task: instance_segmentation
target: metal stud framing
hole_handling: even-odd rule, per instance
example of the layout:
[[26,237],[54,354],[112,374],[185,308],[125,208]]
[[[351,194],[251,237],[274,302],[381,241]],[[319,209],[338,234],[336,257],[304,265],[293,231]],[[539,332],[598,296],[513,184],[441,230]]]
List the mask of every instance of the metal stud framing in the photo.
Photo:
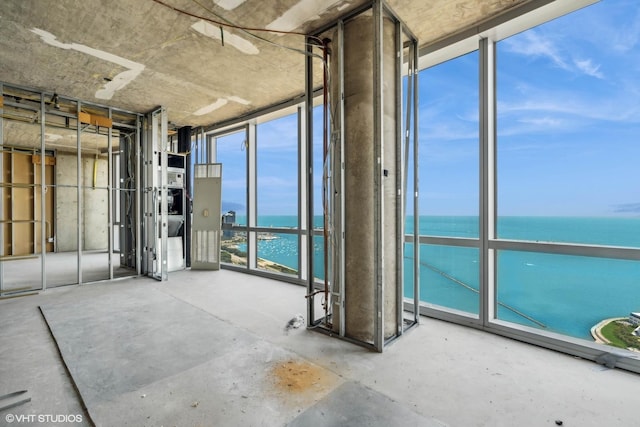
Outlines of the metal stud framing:
[[46,176],[45,171],[46,167],[45,162],[45,137],[45,105],[44,94],[41,94],[41,123],[40,158],[40,221],[41,219],[40,225],[41,231],[40,235],[41,249],[41,287],[44,291],[47,287],[46,272],[46,229],[45,225],[46,215]]
[[[340,80],[333,84],[338,88],[332,95],[339,98],[332,100],[334,119],[337,124],[331,127],[332,185],[339,187],[339,191],[331,190],[333,195],[331,210],[335,226],[331,230],[333,272],[331,276],[333,281],[331,298],[335,300],[331,305],[333,313],[332,321],[338,324],[326,325],[314,317],[314,288],[310,280],[308,284],[308,305],[309,325],[315,326],[315,330],[333,335],[380,352],[388,344],[404,332],[403,310],[404,306],[402,293],[404,278],[403,264],[404,252],[404,230],[406,190],[405,165],[407,154],[403,154],[404,128],[402,122],[402,65],[404,59],[408,63],[409,77],[412,82],[411,88],[417,88],[413,69],[417,63],[417,41],[383,1],[377,0],[318,32],[318,36],[335,26],[334,39],[331,44],[336,47],[331,53],[331,67],[338,67],[332,78]],[[344,223],[344,147],[344,22],[368,10],[373,13],[373,68],[372,72],[374,128],[373,171],[374,195],[373,203],[374,217],[372,233],[374,237],[374,305],[372,342],[363,342],[347,337],[345,329],[345,306],[344,302],[345,288],[345,255],[344,235],[340,224]],[[396,125],[392,132],[396,139],[386,143],[395,143],[395,181],[385,181],[384,166],[383,150],[384,112],[383,86],[390,79],[396,80],[397,92],[391,100],[395,105]],[[384,242],[384,208],[383,185],[392,185],[396,196],[396,242]],[[387,314],[394,316],[397,327],[393,336],[386,340],[384,323],[385,277],[395,280],[397,299],[396,312]],[[396,24],[394,29],[397,42],[393,47],[396,54],[393,76],[383,74],[383,51],[384,46],[383,25],[385,19],[390,19]],[[417,112],[413,103],[417,101],[417,94],[410,88],[407,101],[412,107],[406,113],[413,116],[407,117],[406,143],[412,142],[417,145],[416,130]],[[311,121],[313,97],[310,78],[313,74],[312,60],[307,58],[307,118]],[[385,271],[384,247],[387,243],[395,246],[396,271]],[[403,58],[402,36],[406,36],[410,46],[408,58]],[[307,140],[311,151],[311,126],[307,122]],[[419,296],[416,276],[415,292],[416,302]],[[414,312],[413,324],[417,324],[418,313]],[[312,260],[312,252],[308,258]]]
[[[40,182],[34,181],[28,187],[32,189],[34,216],[32,222],[34,254],[39,257],[39,275],[38,283],[28,289],[12,290],[5,285],[12,279],[3,276],[4,260],[0,261],[0,293],[19,293],[37,290],[46,290],[54,282],[48,276],[47,263],[51,256],[47,252],[48,238],[46,220],[48,209],[46,202],[46,196],[49,191],[54,191],[58,187],[55,182],[48,184],[46,176],[46,156],[47,152],[46,129],[49,124],[48,115],[63,117],[75,123],[78,114],[85,106],[103,108],[111,119],[113,115],[116,110],[133,116],[138,121],[135,125],[120,123],[120,127],[136,130],[136,145],[135,149],[136,159],[140,159],[140,115],[135,113],[95,104],[84,103],[78,100],[64,97],[66,101],[74,104],[74,110],[71,114],[53,109],[48,100],[53,94],[14,85],[8,85],[0,82],[0,94],[4,94],[6,90],[16,90],[32,93],[34,103],[29,107],[25,104],[19,104],[21,108],[30,108],[37,115],[40,137],[39,144],[31,152],[39,158],[39,163],[33,162],[33,177],[40,176]],[[72,283],[85,284],[88,276],[83,273],[82,268],[84,264],[83,251],[85,233],[84,218],[87,208],[84,198],[83,169],[82,155],[83,151],[82,136],[87,126],[78,122],[75,130],[76,138],[75,183],[61,186],[75,193],[77,208],[76,234],[75,277]],[[108,198],[108,216],[107,221],[108,245],[108,275],[103,278],[113,279],[114,258],[113,253],[113,241],[114,229],[112,212],[113,200],[111,157],[109,156],[109,183],[107,188]],[[141,225],[136,225],[136,274],[141,274]],[[137,190],[135,196],[136,212],[140,212],[140,166],[136,162],[135,169]],[[113,152],[112,129],[110,129],[107,142],[109,154]],[[4,119],[0,123],[0,142],[4,147],[4,137],[3,133]],[[0,241],[4,242],[4,226],[0,231]],[[0,173],[3,165],[0,161]],[[0,200],[1,207],[5,200]],[[11,102],[15,108],[18,104]],[[40,226],[40,233],[36,231]],[[3,186],[2,193],[6,191]]]

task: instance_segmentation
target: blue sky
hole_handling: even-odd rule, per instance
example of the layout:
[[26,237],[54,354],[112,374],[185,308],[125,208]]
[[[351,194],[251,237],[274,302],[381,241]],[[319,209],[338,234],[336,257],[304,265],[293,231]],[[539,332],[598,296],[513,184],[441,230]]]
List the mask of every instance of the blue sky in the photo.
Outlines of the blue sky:
[[[498,215],[600,216],[640,214],[640,171],[636,164],[640,156],[640,50],[640,3],[635,0],[607,0],[499,42],[497,49],[498,153]],[[472,53],[421,72],[420,115],[421,213],[443,215],[478,215],[477,53]]]
[[[298,179],[297,115],[294,114],[259,124],[256,131],[257,147],[257,206],[258,216],[287,215],[297,215],[298,209],[297,205]],[[218,161],[223,162],[223,211],[234,210],[243,215],[246,214],[246,151],[241,143],[245,140],[244,130],[218,139]],[[320,172],[314,176],[316,214],[322,214],[322,157],[322,109],[317,107],[314,111],[314,169]]]
[[[640,2],[636,0],[605,0],[599,3],[499,42],[497,49],[498,154],[498,215],[599,216],[640,215],[640,96]],[[478,52],[473,52],[420,72],[420,213],[436,215],[478,215]],[[297,211],[297,119],[294,115],[258,125],[258,215],[295,215]],[[225,161],[223,207],[246,205],[246,184],[242,135],[224,137],[226,152],[219,144],[218,159]],[[316,108],[315,145],[315,212],[321,213],[320,111]]]
[[222,212],[235,211],[239,214],[246,215],[247,182],[246,173],[247,173],[245,144],[246,138],[245,131],[241,130],[232,134],[217,138],[217,156],[216,161],[223,164],[222,177]]

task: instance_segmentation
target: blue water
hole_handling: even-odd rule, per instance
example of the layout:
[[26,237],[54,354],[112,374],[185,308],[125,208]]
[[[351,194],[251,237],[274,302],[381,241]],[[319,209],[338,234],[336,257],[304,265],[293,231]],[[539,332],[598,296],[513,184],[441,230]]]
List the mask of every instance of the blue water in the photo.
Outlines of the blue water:
[[[497,315],[499,319],[590,340],[590,328],[604,318],[627,316],[632,311],[640,311],[640,262],[514,251],[499,251],[497,255]],[[498,238],[546,242],[578,243],[630,247],[640,247],[640,218],[532,217],[505,217],[499,219],[497,226]],[[422,301],[441,306],[474,314],[479,313],[479,250],[474,248],[427,245],[420,245],[420,296]],[[431,217],[419,217],[420,234],[450,237],[478,238],[478,218],[449,216]],[[298,241],[296,235],[278,234],[278,239],[258,242],[259,256],[298,269]],[[413,245],[405,244],[405,296],[413,297]],[[285,216],[260,217],[260,226],[297,227],[297,218]],[[323,277],[322,237],[315,239],[315,277]],[[413,233],[413,218],[407,218],[407,233]],[[316,226],[322,226],[321,217],[316,217]]]

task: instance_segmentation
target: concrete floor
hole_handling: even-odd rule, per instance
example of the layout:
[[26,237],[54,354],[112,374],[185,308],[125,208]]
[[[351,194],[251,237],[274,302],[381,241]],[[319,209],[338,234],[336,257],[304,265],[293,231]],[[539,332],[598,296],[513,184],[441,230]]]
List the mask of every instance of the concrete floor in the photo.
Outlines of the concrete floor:
[[[34,295],[0,301],[0,395],[27,388],[31,402],[0,412],[0,425],[48,425],[37,421],[7,424],[7,415],[82,415],[82,421],[54,425],[91,425],[88,414],[96,414],[99,425],[194,425],[275,425],[310,426],[361,425],[552,426],[561,420],[564,426],[628,426],[637,424],[638,374],[608,369],[594,363],[475,330],[427,318],[381,354],[371,353],[357,346],[304,329],[283,333],[284,324],[297,313],[305,313],[304,288],[224,270],[216,272],[183,271],[171,273],[169,282],[161,283],[145,278],[53,289]],[[139,370],[126,364],[132,360],[120,347],[134,345],[137,339],[157,345],[152,333],[139,335],[145,328],[142,319],[155,319],[146,326],[150,331],[162,323],[162,317],[192,315],[199,328],[181,324],[164,343],[183,350],[186,342],[200,342],[196,348],[182,351],[183,362],[172,364],[171,359],[139,361]],[[73,383],[39,306],[49,319],[79,389]],[[77,331],[88,337],[93,329],[97,333],[79,350],[77,345],[65,346]],[[111,351],[117,360],[100,360],[96,357],[71,358],[77,349],[88,355]],[[103,368],[81,372],[77,368],[85,359]],[[106,323],[113,335],[99,340]],[[305,385],[306,374],[313,373],[313,382]],[[170,322],[155,330],[171,331]],[[109,316],[111,306],[114,314],[107,323],[102,316]],[[85,410],[78,389],[82,394],[89,411]],[[176,306],[166,315],[168,305]]]
[[[40,256],[36,255],[32,258],[8,261],[3,262],[3,274],[4,282],[2,290],[6,292],[32,290],[41,289],[42,262]],[[46,253],[46,266],[47,288],[62,286],[78,282],[78,269],[77,252]],[[103,251],[87,251],[83,253],[82,264],[83,282],[91,282],[109,279],[109,266],[108,253]],[[114,252],[113,257],[115,278],[136,275],[136,270],[119,266],[119,254]]]

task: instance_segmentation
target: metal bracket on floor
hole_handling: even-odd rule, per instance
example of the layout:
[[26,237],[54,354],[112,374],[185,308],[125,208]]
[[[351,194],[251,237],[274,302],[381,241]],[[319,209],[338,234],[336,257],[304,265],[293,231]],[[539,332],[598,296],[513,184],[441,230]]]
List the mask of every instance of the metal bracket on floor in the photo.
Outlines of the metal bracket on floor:
[[[19,391],[0,396],[0,412],[23,404],[31,401],[31,397],[25,397],[28,390]],[[14,401],[10,401],[14,399]],[[5,401],[9,401],[5,403]]]

